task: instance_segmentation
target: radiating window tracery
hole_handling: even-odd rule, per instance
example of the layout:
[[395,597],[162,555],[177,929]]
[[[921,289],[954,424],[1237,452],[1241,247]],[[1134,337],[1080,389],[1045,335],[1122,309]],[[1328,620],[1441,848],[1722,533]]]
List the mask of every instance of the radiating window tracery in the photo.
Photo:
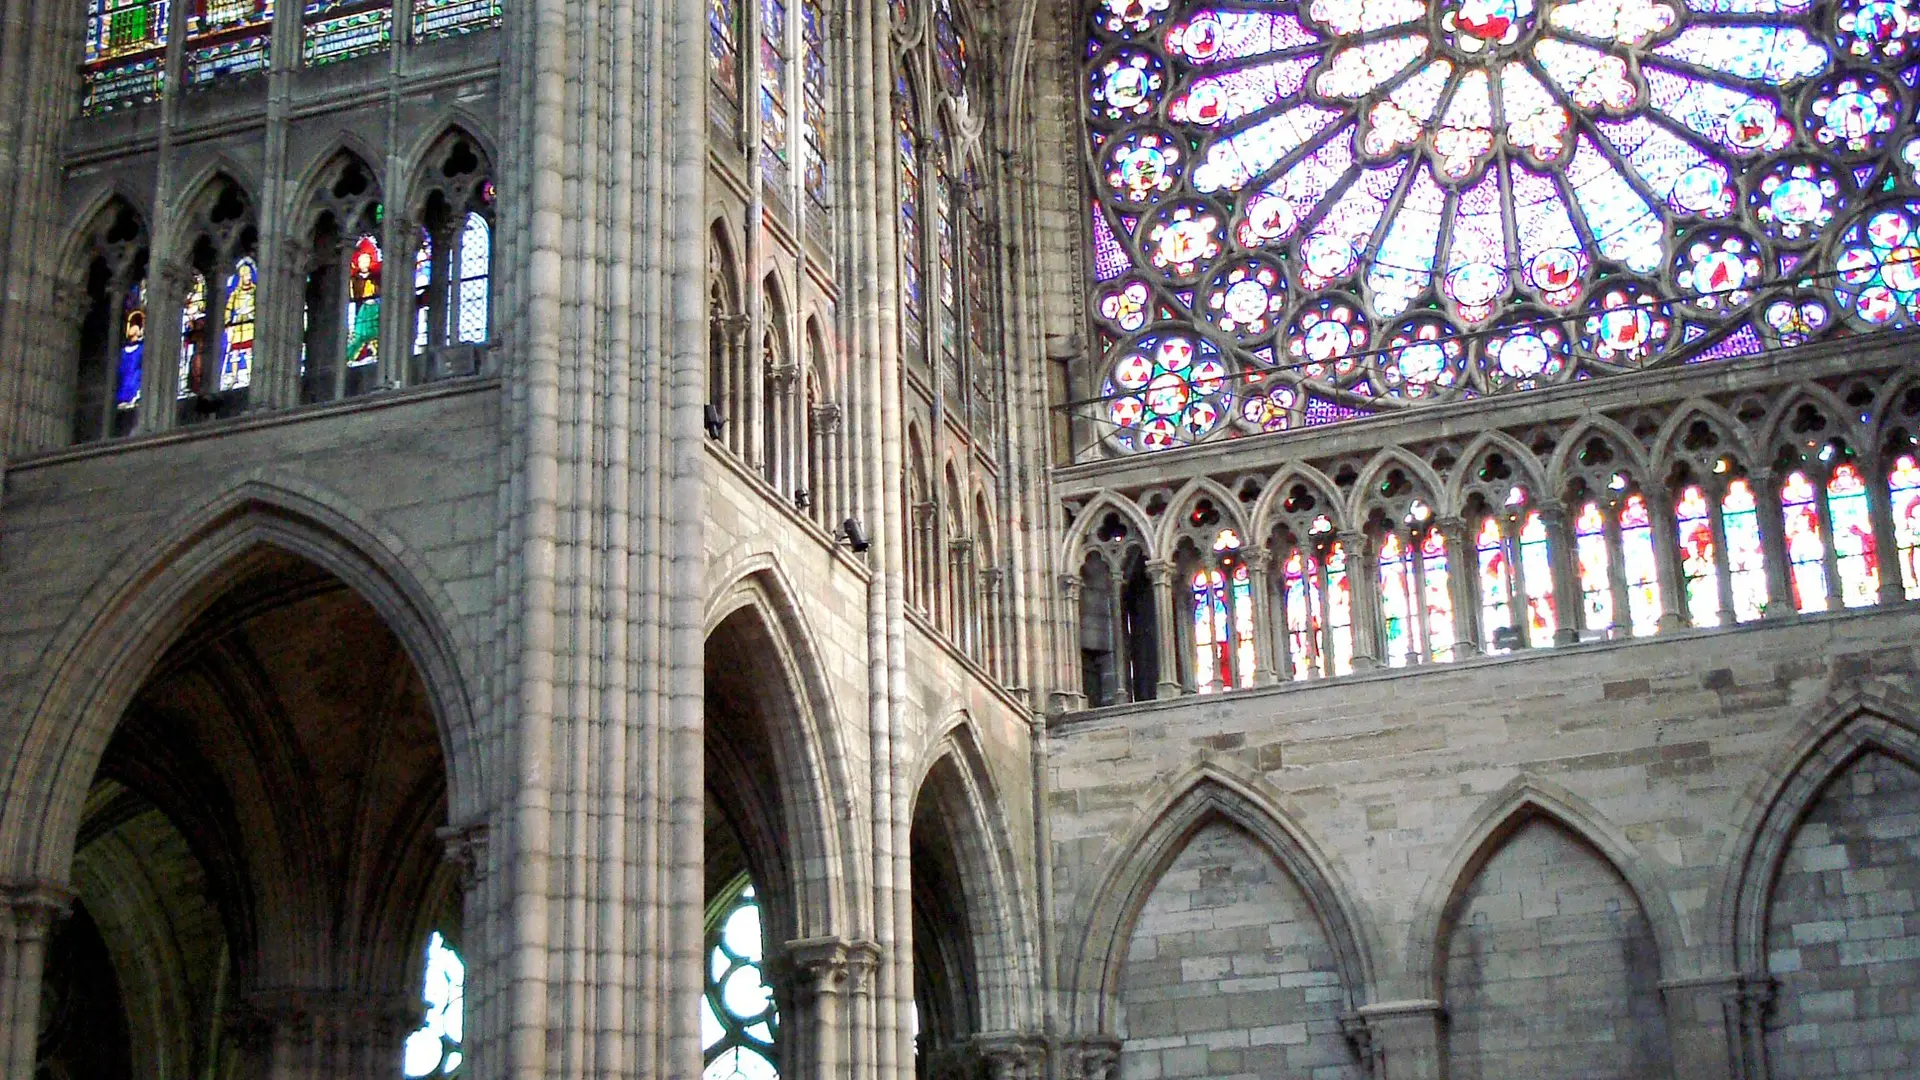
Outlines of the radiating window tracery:
[[[1828,15],[1826,7],[1694,0],[1583,3],[1288,0],[1252,7],[1226,0],[1102,0],[1092,9],[1082,90],[1088,125],[1094,320],[1099,351],[1087,415],[1106,452],[1123,453],[1341,420],[1414,404],[1521,389],[1662,364],[1743,355],[1832,334],[1920,324],[1920,283],[1903,252],[1920,248],[1920,192],[1905,157],[1920,160],[1920,141],[1906,128],[1920,74],[1906,48],[1920,21]],[[1169,371],[1161,392],[1147,395],[1136,360],[1148,340],[1218,357],[1208,372]]]

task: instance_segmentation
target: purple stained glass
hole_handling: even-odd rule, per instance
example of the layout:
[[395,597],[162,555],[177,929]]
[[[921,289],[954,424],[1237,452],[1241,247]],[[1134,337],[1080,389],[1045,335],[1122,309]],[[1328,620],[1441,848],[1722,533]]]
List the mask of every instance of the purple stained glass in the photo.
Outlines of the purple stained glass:
[[1102,210],[1096,204],[1091,211],[1095,259],[1095,269],[1098,280],[1107,281],[1125,272],[1129,265],[1129,259],[1116,238]]
[[1748,322],[1688,359],[1691,362],[1700,362],[1752,355],[1763,351],[1764,346],[1756,330]]

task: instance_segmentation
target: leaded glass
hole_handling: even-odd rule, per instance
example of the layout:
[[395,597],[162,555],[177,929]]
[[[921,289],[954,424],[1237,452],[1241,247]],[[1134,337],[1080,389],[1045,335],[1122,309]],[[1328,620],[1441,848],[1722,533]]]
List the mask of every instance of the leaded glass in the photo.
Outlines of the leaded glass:
[[1843,606],[1851,608],[1878,603],[1879,567],[1865,480],[1856,466],[1849,462],[1842,462],[1833,469],[1826,492],[1833,539],[1832,544]]
[[1828,591],[1824,562],[1826,553],[1816,505],[1816,490],[1803,472],[1796,471],[1788,475],[1781,487],[1781,497],[1788,562],[1795,607],[1799,612],[1822,611],[1827,609]]
[[433,275],[434,247],[431,232],[422,226],[416,251],[413,275],[415,332],[414,341],[414,351],[417,356],[432,344],[432,299],[431,290]]
[[[1648,507],[1643,496],[1637,493],[1628,496],[1622,505],[1619,519],[1623,573],[1626,582],[1630,628],[1634,636],[1649,636],[1656,632],[1662,612],[1652,526]],[[1711,545],[1710,532],[1706,538]]]
[[318,66],[386,50],[392,42],[392,10],[387,0],[309,0],[305,5],[302,45],[302,63],[308,66]]
[[146,317],[146,286],[143,280],[129,287],[123,304],[121,333],[116,368],[115,409],[121,411],[131,411],[138,407],[144,373]]
[[[1906,0],[1843,0],[1836,7],[1796,0],[1463,0],[1105,0],[1091,14],[1083,85],[1092,201],[1089,234],[1102,394],[1093,413],[1109,452],[1141,451],[1337,420],[1403,406],[1529,388],[1920,322],[1920,140],[1900,139],[1920,74],[1908,55],[1920,18]],[[1144,428],[1152,419],[1116,377],[1146,337],[1206,339],[1226,378],[1210,424]]]
[[348,268],[346,319],[347,342],[346,360],[349,367],[358,367],[376,363],[378,359],[382,260],[380,248],[373,235],[359,237],[351,251]]
[[177,387],[177,397],[182,398],[192,397],[203,389],[209,299],[206,275],[199,271],[194,271],[183,301],[181,317],[181,338]]
[[739,36],[740,0],[708,0],[708,46],[709,68],[714,84],[727,101],[737,103],[739,88]]
[[1194,572],[1191,582],[1193,597],[1193,636],[1195,655],[1195,686],[1199,693],[1253,685],[1254,651],[1251,578],[1247,566],[1238,556],[1241,541],[1233,530],[1223,530],[1212,545],[1215,562]]
[[1520,571],[1527,592],[1528,642],[1534,647],[1548,647],[1552,645],[1558,623],[1550,564],[1548,535],[1544,520],[1538,511],[1527,513],[1519,534]]
[[249,256],[238,260],[232,273],[227,276],[224,300],[224,325],[222,335],[218,388],[221,392],[247,388],[250,384],[253,355],[258,284],[258,270],[254,259]]
[[1483,646],[1489,653],[1506,651],[1505,636],[1498,632],[1512,628],[1510,568],[1504,537],[1497,518],[1490,516],[1483,520],[1475,542],[1478,565]]
[[90,0],[83,67],[83,112],[93,114],[154,100],[161,95],[164,83],[164,56],[167,43],[169,0]]
[[805,190],[816,206],[824,208],[829,198],[827,89],[829,74],[826,35],[826,15],[818,0],[802,0],[803,123],[805,155],[803,179]]
[[1762,542],[1754,493],[1745,479],[1734,479],[1729,482],[1721,504],[1721,517],[1726,546],[1728,576],[1732,594],[1734,619],[1740,623],[1761,618],[1768,599]]
[[455,284],[453,327],[455,340],[464,343],[479,343],[487,340],[489,328],[491,233],[487,220],[478,213],[470,212],[466,215],[459,239],[457,274]]
[[1590,501],[1581,507],[1574,523],[1577,569],[1583,609],[1584,630],[1604,632],[1612,628],[1614,616],[1609,551],[1606,535],[1606,518],[1598,504]]
[[896,137],[900,192],[900,253],[902,269],[902,290],[906,334],[909,341],[919,342],[924,316],[924,308],[921,242],[923,208],[920,195],[918,102],[909,82],[903,74],[896,83],[896,107],[898,111]]
[[727,891],[709,923],[704,994],[701,1004],[701,1037],[705,1067],[702,1080],[727,1080],[736,1076],[749,1080],[777,1080],[778,1073],[772,1063],[780,1023],[771,988],[765,983],[763,968],[765,948],[761,908],[753,885],[738,882]]
[[189,86],[206,84],[220,78],[264,71],[269,64],[271,28],[274,6],[272,0],[191,0],[186,27],[185,79]]
[[1681,492],[1676,509],[1676,521],[1688,612],[1694,627],[1714,627],[1721,623],[1718,558],[1710,507],[1699,485],[1690,485]]
[[1889,489],[1902,583],[1906,600],[1920,598],[1920,467],[1912,453],[1897,457],[1889,474]]
[[1296,548],[1290,552],[1282,568],[1282,586],[1292,680],[1301,680],[1326,676],[1323,640],[1326,628],[1326,599],[1320,563],[1308,552]]
[[788,63],[787,12],[785,0],[759,0],[760,21],[759,78],[760,126],[763,168],[776,194],[785,186],[788,159],[788,132],[787,67]]
[[457,36],[500,24],[502,17],[501,0],[412,0],[413,40],[420,42]]

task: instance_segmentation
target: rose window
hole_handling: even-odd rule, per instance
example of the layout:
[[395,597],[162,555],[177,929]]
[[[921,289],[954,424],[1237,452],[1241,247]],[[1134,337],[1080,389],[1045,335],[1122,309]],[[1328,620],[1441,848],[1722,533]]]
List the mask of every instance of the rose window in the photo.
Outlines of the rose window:
[[1168,0],[1102,0],[1091,18],[1085,86],[1092,175],[1093,317],[1102,354],[1096,419],[1109,449],[1126,453],[1332,421],[1405,407],[1802,344],[1831,335],[1920,324],[1920,239],[1920,139],[1913,139],[1920,0]]

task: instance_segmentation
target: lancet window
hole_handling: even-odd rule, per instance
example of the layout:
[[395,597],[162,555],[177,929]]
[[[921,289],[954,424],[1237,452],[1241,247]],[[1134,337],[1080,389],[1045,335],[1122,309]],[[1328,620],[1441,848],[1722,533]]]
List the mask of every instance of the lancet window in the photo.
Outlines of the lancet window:
[[[413,262],[413,352],[429,373],[444,373],[445,364],[433,362],[447,347],[484,344],[491,337],[491,280],[495,187],[488,168],[470,139],[456,133],[441,153],[432,156],[419,217],[419,234]],[[472,369],[469,361],[458,373]]]
[[422,994],[425,1015],[420,1026],[408,1036],[404,1044],[403,1075],[409,1080],[426,1080],[454,1075],[463,1063],[465,965],[459,955],[438,930],[430,934],[426,949]]
[[[1090,11],[1080,92],[1086,121],[1093,351],[1081,388],[1084,451],[1116,455],[1304,426],[1668,365],[1741,356],[1833,337],[1910,329],[1920,317],[1920,290],[1902,268],[1920,229],[1919,142],[1908,128],[1919,71],[1909,63],[1920,20],[1876,17],[1871,5],[1695,0],[1539,4],[1532,0],[1330,0],[1249,7],[1210,0],[1099,0]],[[1743,542],[1738,519],[1716,556],[1742,605]]]
[[356,157],[344,153],[328,166],[310,213],[310,261],[306,281],[305,336],[301,368],[302,401],[323,401],[365,393],[382,385],[380,350],[385,261],[383,246],[384,211],[378,184],[369,168]]
[[706,928],[705,987],[701,1005],[701,1037],[705,1066],[702,1080],[778,1080],[775,1049],[779,1035],[779,1019],[772,991],[765,977],[765,940],[759,900],[751,881],[743,874],[711,904]]
[[1157,618],[1153,587],[1148,575],[1143,537],[1118,514],[1109,512],[1098,522],[1085,542],[1086,553],[1068,593],[1070,601],[1077,601],[1082,688],[1089,704],[1095,706],[1154,699],[1159,679]]
[[245,409],[252,382],[259,301],[258,235],[249,202],[237,184],[220,177],[198,200],[194,214],[181,325],[180,348],[175,386],[177,423],[187,423],[215,416],[232,416]]
[[116,199],[99,213],[88,235],[85,305],[78,331],[72,432],[75,443],[126,435],[134,431],[141,405],[147,360],[148,238],[144,220],[132,207]]
[[1281,626],[1275,640],[1280,654],[1275,665],[1281,679],[1297,681],[1349,674],[1353,669],[1353,601],[1346,548],[1322,499],[1304,484],[1294,484],[1280,503],[1281,517],[1270,543],[1272,573]]

